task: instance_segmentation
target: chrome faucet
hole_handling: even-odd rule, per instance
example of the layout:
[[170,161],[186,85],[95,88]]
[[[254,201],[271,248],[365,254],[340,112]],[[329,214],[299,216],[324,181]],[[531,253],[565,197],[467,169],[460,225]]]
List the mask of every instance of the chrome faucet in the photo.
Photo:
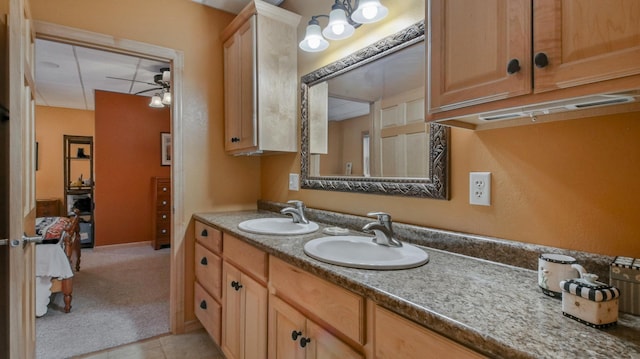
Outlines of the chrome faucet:
[[296,223],[309,224],[309,222],[305,216],[304,212],[306,208],[303,202],[298,200],[291,200],[286,203],[295,205],[289,207],[283,208],[280,212],[281,214],[290,215],[293,217],[293,222]]
[[372,217],[377,217],[377,221],[368,223],[361,229],[366,233],[374,233],[376,237],[372,240],[377,244],[392,247],[402,247],[402,243],[396,239],[393,232],[391,216],[389,214],[382,212],[373,212],[366,214]]

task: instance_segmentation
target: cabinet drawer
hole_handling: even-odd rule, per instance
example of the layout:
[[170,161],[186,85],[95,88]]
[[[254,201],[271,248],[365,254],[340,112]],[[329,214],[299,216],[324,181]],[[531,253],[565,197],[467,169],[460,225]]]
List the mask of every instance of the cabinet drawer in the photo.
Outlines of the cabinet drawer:
[[222,261],[220,257],[214,254],[199,243],[195,243],[195,273],[197,281],[214,297],[219,300],[221,299]]
[[195,221],[195,236],[197,241],[205,247],[210,250],[214,253],[221,254],[222,252],[222,232],[210,226],[198,221]]
[[375,311],[375,328],[374,333],[375,353],[375,357],[380,359],[391,358],[399,358],[416,359],[425,357],[425,353],[429,353],[429,357],[440,358],[484,358],[484,356],[465,347],[445,337],[440,335],[383,308],[376,306]]
[[330,325],[351,339],[361,344],[365,342],[364,327],[365,303],[364,298],[338,286],[288,264],[271,256],[269,263],[271,285],[276,289],[276,295],[287,298],[298,305],[298,307]]
[[223,235],[224,243],[224,256],[230,261],[234,263],[245,272],[253,276],[264,283],[267,283],[267,267],[268,257],[265,252],[226,233]]
[[196,282],[194,285],[194,302],[195,314],[206,330],[213,339],[218,345],[221,343],[221,329],[222,317],[220,304],[217,302]]
[[159,180],[157,183],[157,192],[159,196],[165,193],[169,196],[171,192],[170,181],[166,180]]

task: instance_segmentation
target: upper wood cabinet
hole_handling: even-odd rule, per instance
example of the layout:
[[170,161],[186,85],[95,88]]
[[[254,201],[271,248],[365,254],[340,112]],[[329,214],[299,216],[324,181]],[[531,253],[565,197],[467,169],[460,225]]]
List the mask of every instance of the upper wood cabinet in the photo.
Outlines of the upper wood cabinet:
[[428,56],[430,78],[426,80],[430,87],[428,105],[430,121],[438,121],[491,111],[592,95],[632,90],[640,87],[640,2],[633,0],[619,0],[607,2],[596,0],[491,0],[430,0],[427,7],[427,15],[431,29],[431,45]]
[[225,150],[231,154],[258,154],[268,152],[297,152],[297,146],[297,26],[300,20],[300,16],[262,1],[251,1],[223,32],[225,77]]

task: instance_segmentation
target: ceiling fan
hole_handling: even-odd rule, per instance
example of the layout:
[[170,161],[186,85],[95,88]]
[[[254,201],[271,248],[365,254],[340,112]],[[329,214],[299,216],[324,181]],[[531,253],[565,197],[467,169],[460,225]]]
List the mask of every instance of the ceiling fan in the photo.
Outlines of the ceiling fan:
[[159,74],[154,75],[153,83],[142,81],[107,76],[107,78],[141,83],[153,86],[160,86],[136,92],[134,95],[138,95],[152,91],[160,91],[153,95],[149,106],[152,107],[160,108],[171,104],[170,79],[171,79],[170,68],[161,68]]

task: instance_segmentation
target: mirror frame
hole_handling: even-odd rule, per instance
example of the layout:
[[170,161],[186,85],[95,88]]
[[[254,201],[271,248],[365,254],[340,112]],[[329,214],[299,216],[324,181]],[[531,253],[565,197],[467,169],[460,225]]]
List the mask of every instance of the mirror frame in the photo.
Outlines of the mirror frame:
[[334,77],[418,42],[425,41],[425,30],[424,21],[420,21],[401,31],[385,38],[352,54],[303,76],[301,82],[301,188],[309,189],[404,196],[449,200],[449,142],[450,132],[447,126],[431,123],[429,137],[429,156],[428,160],[429,176],[425,178],[386,177],[310,177],[309,172],[310,165],[309,142],[308,94],[310,86]]

